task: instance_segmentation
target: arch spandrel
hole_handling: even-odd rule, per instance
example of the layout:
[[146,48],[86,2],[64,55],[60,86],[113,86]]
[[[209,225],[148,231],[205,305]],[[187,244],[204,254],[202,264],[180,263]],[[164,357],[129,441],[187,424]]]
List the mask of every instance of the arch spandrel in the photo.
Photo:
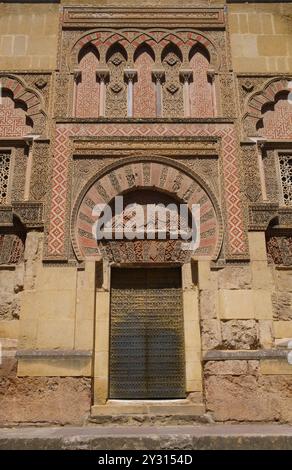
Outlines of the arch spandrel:
[[[221,247],[223,234],[221,212],[217,201],[212,192],[201,178],[182,165],[178,163],[163,157],[148,158],[144,157],[138,161],[134,158],[127,158],[112,165],[98,174],[87,183],[77,198],[72,214],[71,227],[72,244],[76,255],[79,260],[90,257],[96,257],[101,255],[100,247],[92,234],[92,228],[97,219],[93,214],[93,209],[96,204],[111,203],[116,196],[147,190],[157,194],[157,204],[164,196],[171,198],[178,203],[187,204],[190,212],[193,204],[199,204],[201,212],[200,217],[200,245],[193,256],[198,257],[206,257],[214,259],[218,257]],[[175,262],[182,263],[188,261],[188,255],[181,252],[181,240],[114,240],[103,246],[102,255],[115,262],[131,263],[147,261],[152,262]],[[165,256],[160,255],[163,251]]]

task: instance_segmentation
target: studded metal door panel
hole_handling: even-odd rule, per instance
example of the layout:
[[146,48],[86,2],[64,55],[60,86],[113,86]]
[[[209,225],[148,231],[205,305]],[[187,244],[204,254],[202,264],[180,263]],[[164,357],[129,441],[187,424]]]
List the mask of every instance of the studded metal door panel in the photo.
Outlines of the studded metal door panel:
[[181,398],[185,397],[184,354],[184,344],[182,306],[182,292],[180,280],[180,271],[176,269],[114,269],[112,274],[111,307],[110,375],[110,398],[123,399],[146,399]]

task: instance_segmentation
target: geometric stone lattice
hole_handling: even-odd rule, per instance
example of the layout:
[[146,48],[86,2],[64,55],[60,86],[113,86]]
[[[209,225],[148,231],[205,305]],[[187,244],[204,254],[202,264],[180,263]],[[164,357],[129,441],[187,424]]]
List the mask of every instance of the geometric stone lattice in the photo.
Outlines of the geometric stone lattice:
[[11,158],[10,152],[1,152],[0,157],[0,204],[4,204],[7,202],[8,190],[9,173],[10,165],[10,156]]
[[148,51],[141,48],[140,53],[135,61],[135,68],[137,71],[137,81],[134,85],[134,117],[156,117],[155,96],[155,87],[151,77],[151,72],[153,68],[153,59]]
[[23,260],[24,250],[24,241],[22,235],[12,234],[0,234],[0,264],[17,264]]
[[262,137],[266,137],[268,139],[291,139],[292,135],[292,106],[286,95],[280,95],[280,98],[277,99],[273,107],[266,110],[262,115],[263,129],[260,129],[260,133]]
[[15,107],[15,102],[8,96],[3,96],[1,101],[0,108],[0,137],[20,137],[28,134],[32,131],[32,126],[26,124],[26,114],[24,110],[19,107]]
[[292,205],[292,154],[280,154],[279,157],[280,172],[281,184],[282,182],[283,201],[285,205]]
[[288,231],[283,230],[271,229],[266,233],[266,239],[268,259],[269,263],[272,263],[276,265],[292,266],[292,231],[286,230]]

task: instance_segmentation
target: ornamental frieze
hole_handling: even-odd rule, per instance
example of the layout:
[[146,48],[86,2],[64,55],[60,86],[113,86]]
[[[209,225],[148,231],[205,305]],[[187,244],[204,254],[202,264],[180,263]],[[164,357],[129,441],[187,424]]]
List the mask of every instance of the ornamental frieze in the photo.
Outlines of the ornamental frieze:
[[112,27],[124,25],[133,27],[134,26],[152,27],[157,25],[161,26],[164,25],[168,27],[173,26],[193,27],[202,26],[222,27],[225,23],[224,12],[223,8],[208,8],[204,7],[198,8],[162,8],[158,7],[154,8],[123,8],[123,10],[118,8],[102,7],[96,8],[83,6],[81,7],[75,6],[64,7],[63,14],[63,27],[79,27],[83,26],[92,27],[103,27],[110,26]]

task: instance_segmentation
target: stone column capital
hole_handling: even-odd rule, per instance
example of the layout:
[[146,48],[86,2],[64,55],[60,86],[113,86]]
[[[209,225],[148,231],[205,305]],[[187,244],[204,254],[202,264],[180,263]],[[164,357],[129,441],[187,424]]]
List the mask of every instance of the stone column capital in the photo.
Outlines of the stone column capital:
[[81,79],[81,77],[82,73],[80,69],[74,69],[73,72],[73,76],[75,81],[77,81]]
[[179,75],[181,79],[184,83],[187,82],[188,84],[193,77],[193,71],[190,69],[181,69],[179,73]]
[[207,72],[207,77],[213,82],[215,78],[215,70],[213,69],[209,69]]
[[132,82],[136,79],[138,74],[137,75],[137,70],[131,69],[125,69],[124,72],[124,76],[127,81]]
[[165,71],[161,69],[157,69],[152,71],[152,76],[155,81],[160,83],[165,80]]
[[106,82],[104,81],[108,80],[110,73],[108,69],[104,68],[105,69],[97,69],[96,72],[96,77],[101,81]]

